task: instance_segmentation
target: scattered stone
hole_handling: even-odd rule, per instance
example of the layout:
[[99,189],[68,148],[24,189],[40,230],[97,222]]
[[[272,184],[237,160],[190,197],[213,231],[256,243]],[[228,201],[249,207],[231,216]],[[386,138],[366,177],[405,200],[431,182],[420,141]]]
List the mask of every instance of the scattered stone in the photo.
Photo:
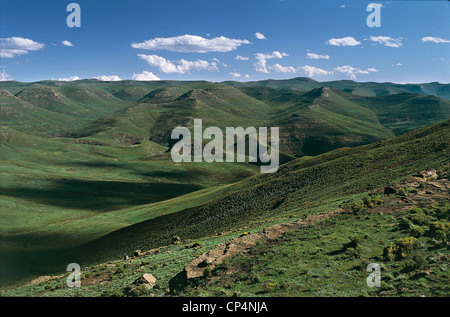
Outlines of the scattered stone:
[[175,244],[177,244],[181,242],[181,238],[178,236],[174,236],[172,239],[172,243]]
[[136,251],[135,250],[133,254],[136,258],[137,257],[141,255],[141,250],[137,250]]
[[129,258],[128,254],[127,256],[126,254],[124,257],[124,260],[128,260]]
[[148,273],[144,274],[132,283],[135,285],[146,285],[150,289],[154,287],[156,282],[156,278],[152,275]]
[[433,177],[435,178],[438,177],[436,170],[432,169],[433,170],[425,171],[421,171],[413,176],[417,177],[421,177],[421,178],[425,179]]

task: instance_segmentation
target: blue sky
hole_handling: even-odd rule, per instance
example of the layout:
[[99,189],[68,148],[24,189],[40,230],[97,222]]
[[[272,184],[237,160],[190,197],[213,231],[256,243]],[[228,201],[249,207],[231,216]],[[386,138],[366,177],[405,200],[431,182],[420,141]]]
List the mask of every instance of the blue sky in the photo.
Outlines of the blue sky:
[[368,27],[366,23],[368,1],[308,0],[180,0],[74,1],[81,6],[81,27],[68,28],[66,7],[72,1],[50,0],[38,1],[0,0],[0,41],[1,57],[0,80],[12,79],[28,82],[50,79],[98,78],[103,79],[206,80],[210,81],[280,79],[299,77],[310,77],[319,81],[350,79],[358,81],[397,82],[450,82],[450,7],[448,1],[390,1],[381,3],[381,27]]

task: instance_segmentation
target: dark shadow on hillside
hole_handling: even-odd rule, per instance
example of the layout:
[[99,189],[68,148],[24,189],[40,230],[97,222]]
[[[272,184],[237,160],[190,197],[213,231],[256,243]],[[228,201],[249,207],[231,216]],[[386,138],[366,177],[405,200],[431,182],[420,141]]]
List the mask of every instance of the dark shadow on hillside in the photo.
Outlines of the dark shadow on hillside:
[[94,181],[74,179],[61,179],[54,182],[53,186],[46,188],[34,188],[20,187],[6,188],[2,189],[2,194],[5,195],[28,200],[38,203],[64,208],[81,209],[101,211],[107,211],[165,200],[199,190],[204,188],[198,185],[190,184],[158,183],[122,182],[118,181]]

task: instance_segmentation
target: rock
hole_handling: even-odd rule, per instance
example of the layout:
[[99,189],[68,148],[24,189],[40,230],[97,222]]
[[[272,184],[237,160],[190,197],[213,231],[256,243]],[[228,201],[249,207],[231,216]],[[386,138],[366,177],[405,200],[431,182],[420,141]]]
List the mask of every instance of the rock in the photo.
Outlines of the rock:
[[419,177],[424,178],[424,179],[433,177],[436,178],[438,176],[436,172],[437,171],[433,169],[431,170],[426,171],[422,171],[412,176]]
[[126,254],[124,257],[124,260],[128,260],[129,258],[128,254],[127,256]]
[[392,187],[388,186],[384,188],[384,193],[385,195],[394,194],[397,192],[396,189],[395,189]]
[[175,244],[177,244],[181,242],[181,238],[178,236],[174,236],[172,239],[172,243]]
[[135,250],[137,251],[134,251],[133,255],[136,257],[141,255],[141,251],[139,250]]
[[144,274],[136,280],[133,283],[133,284],[138,285],[147,285],[151,288],[153,288],[156,282],[156,278],[152,275],[147,273],[145,274]]

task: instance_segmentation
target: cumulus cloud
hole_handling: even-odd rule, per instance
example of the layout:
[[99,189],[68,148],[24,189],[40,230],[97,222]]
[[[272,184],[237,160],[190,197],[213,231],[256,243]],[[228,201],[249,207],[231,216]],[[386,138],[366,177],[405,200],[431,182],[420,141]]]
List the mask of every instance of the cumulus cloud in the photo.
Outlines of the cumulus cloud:
[[355,38],[351,37],[345,37],[343,38],[332,38],[325,42],[326,44],[336,46],[356,46],[361,44],[361,42],[357,41]]
[[65,40],[61,42],[62,44],[62,45],[66,46],[73,47],[73,44],[69,41]]
[[5,70],[0,70],[0,81],[8,81],[15,80],[8,74],[7,74]]
[[268,67],[270,70],[281,73],[296,73],[297,71],[298,70],[291,66],[283,66],[279,64],[275,64],[273,65]]
[[443,43],[450,43],[450,40],[448,40],[438,37],[423,37],[422,40],[422,42],[426,42]]
[[327,59],[327,60],[331,57],[328,55],[322,55],[314,53],[308,53],[306,54],[307,59]]
[[185,34],[181,36],[166,38],[154,38],[141,43],[132,43],[131,47],[138,49],[159,50],[166,50],[175,52],[192,53],[223,52],[228,52],[236,49],[243,44],[250,44],[249,40],[235,39],[230,39],[224,36],[208,39],[198,36]]
[[0,58],[12,58],[16,56],[23,55],[28,53],[28,51],[34,51],[43,49],[46,45],[39,43],[27,38],[15,37],[9,38],[0,38]]
[[378,70],[374,68],[369,68],[365,70],[364,70],[347,65],[343,65],[345,66],[340,66],[335,68],[334,70],[338,72],[347,74],[351,79],[355,80],[356,78],[356,74],[368,74],[371,72],[378,72]]
[[255,59],[256,57],[257,61],[255,64],[254,62],[255,69],[256,71],[264,73],[269,73],[267,65],[267,60],[275,58],[277,59],[281,59],[286,56],[288,56],[288,54],[284,53],[285,52],[281,53],[277,51],[274,51],[274,52],[270,54],[266,54],[260,53],[255,54]]
[[320,68],[318,68],[313,66],[305,65],[301,67],[300,68],[301,72],[305,74],[309,77],[320,76],[330,75],[333,73]]
[[249,57],[245,57],[238,55],[234,58],[237,60],[245,61],[249,60]]
[[265,40],[267,39],[264,34],[260,33],[261,32],[256,32],[255,35],[256,38],[260,40]]
[[101,75],[99,76],[94,77],[92,78],[97,79],[103,81],[118,81],[122,80],[119,76],[113,75]]
[[376,36],[371,36],[370,39],[370,41],[378,43],[388,47],[393,47],[397,48],[402,46],[402,38],[394,38],[387,36],[380,36],[374,37]]
[[230,72],[231,75],[236,78],[240,78],[241,76],[241,74],[236,72]]
[[74,81],[79,80],[81,79],[77,76],[71,76],[69,77],[63,78],[59,78],[56,80],[61,81]]
[[246,79],[250,78],[250,76],[251,75],[247,74],[245,76]]
[[157,55],[151,55],[139,54],[138,57],[147,62],[150,66],[157,67],[161,72],[166,73],[176,73],[183,74],[195,69],[196,71],[207,70],[211,71],[214,70],[218,70],[217,63],[215,62],[208,62],[204,60],[189,61],[182,59],[178,61],[173,62],[162,57]]
[[134,73],[132,77],[133,80],[144,81],[157,81],[161,79],[155,75],[151,72],[147,71],[143,71],[142,73],[137,73],[139,74]]

